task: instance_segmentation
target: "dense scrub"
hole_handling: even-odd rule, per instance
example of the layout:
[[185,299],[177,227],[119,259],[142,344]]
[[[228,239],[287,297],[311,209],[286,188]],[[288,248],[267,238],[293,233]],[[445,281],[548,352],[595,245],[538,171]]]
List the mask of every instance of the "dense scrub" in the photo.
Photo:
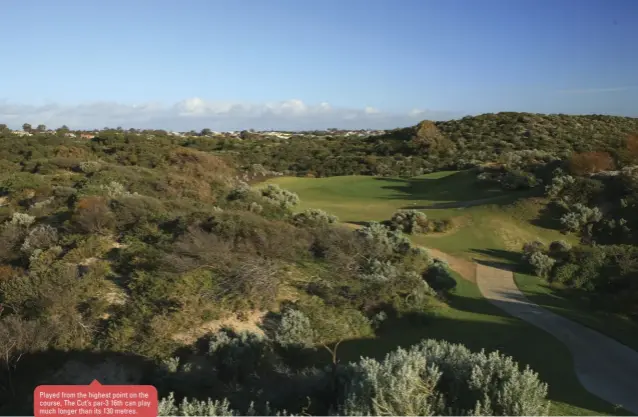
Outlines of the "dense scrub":
[[[426,316],[442,302],[426,278],[439,269],[424,249],[414,247],[399,229],[373,223],[354,231],[338,224],[335,217],[320,210],[292,211],[300,201],[297,195],[274,185],[250,187],[230,158],[183,146],[180,140],[155,132],[103,131],[90,141],[43,133],[18,139],[6,132],[0,136],[1,161],[0,188],[0,395],[3,413],[30,413],[29,395],[39,383],[87,383],[97,371],[103,383],[138,383],[144,381],[157,385],[162,396],[205,398],[215,395],[209,404],[183,402],[179,412],[225,413],[240,412],[337,412],[351,400],[334,395],[341,374],[362,379],[368,370],[339,362],[339,344],[346,339],[371,338],[385,319],[405,315]],[[162,409],[174,412],[172,400],[166,399]],[[236,332],[231,327],[251,329],[252,333]],[[53,354],[67,359],[47,359]]]
[[626,164],[634,154],[623,149],[628,134],[638,132],[638,119],[621,117],[593,115],[589,116],[550,115],[524,113],[497,113],[441,122],[423,122],[416,126],[387,132],[385,135],[366,138],[334,135],[305,137],[300,135],[289,139],[276,139],[265,137],[248,140],[226,138],[217,140],[192,138],[187,145],[198,149],[219,152],[236,158],[239,164],[247,168],[254,164],[276,171],[304,176],[365,175],[412,176],[443,169],[461,169],[486,163],[533,164],[540,160],[565,160],[574,152],[608,152],[619,166]]
[[567,234],[575,234],[580,237],[581,245],[574,248],[564,242],[553,242],[547,249],[541,242],[531,242],[523,248],[524,258],[532,272],[547,279],[552,283],[582,291],[588,296],[594,307],[617,312],[638,320],[637,302],[638,298],[638,236],[636,232],[638,225],[638,170],[632,167],[626,167],[618,171],[606,171],[596,174],[586,169],[587,175],[568,174],[558,168],[554,173],[552,181],[546,186],[546,193],[551,200],[544,214],[545,219]]
[[[497,182],[506,190],[544,187],[552,203],[547,213],[554,226],[582,236],[582,247],[529,245],[525,258],[539,275],[598,295],[602,305],[636,317],[636,193],[638,181],[631,167],[638,147],[626,134],[638,130],[634,119],[592,116],[580,117],[504,113],[439,123],[425,122],[375,138],[301,137],[276,141],[253,134],[237,139],[222,137],[173,137],[161,131],[132,132],[105,130],[89,141],[46,132],[18,138],[5,130],[0,133],[0,400],[2,413],[31,413],[29,399],[35,385],[53,381],[83,383],[98,369],[106,383],[154,383],[165,398],[164,413],[230,414],[313,413],[397,414],[406,413],[543,414],[547,387],[503,356],[471,353],[461,347],[431,342],[392,353],[384,361],[365,360],[352,364],[339,362],[339,346],[344,340],[373,338],[385,320],[397,317],[426,318],[442,304],[451,279],[446,265],[412,244],[405,234],[444,231],[450,224],[432,221],[413,211],[401,211],[384,224],[372,223],[353,231],[340,225],[330,213],[312,209],[295,213],[299,196],[276,186],[251,186],[244,181],[284,172],[312,176],[364,174],[408,176],[445,168],[479,166],[479,180]],[[621,171],[611,176],[606,170],[613,167]],[[478,368],[495,371],[476,375]],[[406,390],[386,390],[384,384]]]

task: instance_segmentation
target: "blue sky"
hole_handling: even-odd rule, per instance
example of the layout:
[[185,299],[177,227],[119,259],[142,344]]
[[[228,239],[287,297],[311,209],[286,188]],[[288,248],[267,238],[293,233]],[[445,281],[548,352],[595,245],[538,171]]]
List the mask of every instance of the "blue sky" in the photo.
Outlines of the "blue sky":
[[0,51],[0,122],[64,123],[89,124],[171,123],[198,128],[209,122],[222,127],[256,123],[276,128],[328,124],[362,125],[411,124],[411,118],[446,118],[469,114],[504,111],[523,111],[553,113],[598,113],[638,116],[638,0],[164,0],[3,0]]

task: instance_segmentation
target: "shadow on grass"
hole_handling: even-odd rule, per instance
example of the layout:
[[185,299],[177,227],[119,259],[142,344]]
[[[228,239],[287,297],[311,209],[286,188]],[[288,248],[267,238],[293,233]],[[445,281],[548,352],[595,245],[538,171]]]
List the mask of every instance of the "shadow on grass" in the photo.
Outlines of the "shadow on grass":
[[537,218],[533,219],[530,223],[535,226],[546,229],[553,230],[562,230],[563,226],[560,221],[561,211],[552,203],[542,208],[538,214]]
[[536,192],[532,190],[510,191],[505,191],[497,185],[482,183],[476,179],[477,170],[458,171],[459,172],[440,178],[410,178],[402,179],[377,177],[376,180],[394,183],[390,185],[385,185],[380,188],[392,190],[397,193],[384,199],[415,200],[426,200],[436,202],[429,205],[421,205],[411,204],[401,208],[406,209],[438,209],[461,208],[487,204],[508,205],[520,198],[532,195]]
[[479,264],[515,272],[524,272],[525,268],[521,261],[521,257],[520,253],[512,251],[497,249],[471,249],[473,253],[484,255],[491,259],[479,258],[473,258],[473,261]]
[[[541,379],[549,384],[549,399],[599,413],[614,413],[613,407],[589,394],[580,386],[573,371],[571,357],[566,348],[551,336],[516,319],[507,317],[485,300],[453,294],[448,297],[449,305],[459,311],[458,316],[446,316],[433,312],[428,314],[418,313],[389,319],[382,325],[374,339],[361,339],[345,341],[340,346],[338,353],[340,363],[356,361],[362,356],[382,359],[388,353],[399,347],[407,348],[425,339],[436,339],[463,344],[473,351],[484,349],[489,352],[496,350],[511,356],[523,366],[528,365],[539,374]],[[14,372],[15,396],[8,390],[5,382],[0,382],[0,411],[5,415],[32,415],[33,391],[38,384],[87,384],[95,378],[104,384],[159,384],[157,376],[159,371],[157,363],[141,356],[108,352],[70,351],[48,351],[25,355]],[[192,375],[182,388],[187,389],[188,397],[204,399],[208,396],[232,396],[239,393],[220,393],[210,389],[207,374],[199,372]],[[304,352],[295,362],[322,367],[330,364],[330,355],[320,348],[313,352]],[[192,360],[202,353],[203,345],[199,348],[185,348],[176,355]],[[78,362],[89,366],[71,368],[62,376],[46,370],[57,370],[70,361]],[[119,365],[120,370],[94,366],[109,360]],[[281,380],[279,386],[266,386],[265,390],[275,390],[295,382]],[[160,397],[167,395],[167,390],[158,385]]]
[[[612,405],[586,392],[579,382],[574,371],[572,358],[567,348],[550,335],[519,320],[509,317],[499,322],[493,321],[489,317],[500,317],[500,312],[483,300],[462,299],[465,297],[453,297],[450,301],[451,306],[487,316],[483,320],[442,317],[435,315],[413,316],[389,320],[380,328],[376,339],[344,341],[339,349],[340,362],[356,361],[361,357],[371,357],[381,360],[385,355],[399,347],[407,348],[426,339],[445,340],[452,343],[459,343],[476,352],[484,349],[488,352],[496,350],[513,357],[522,366],[528,365],[539,374],[541,380],[549,384],[549,400],[592,411],[595,416],[600,413],[624,415],[624,411],[615,410]],[[555,413],[560,413],[563,405],[557,403]],[[576,414],[584,412],[577,409]]]

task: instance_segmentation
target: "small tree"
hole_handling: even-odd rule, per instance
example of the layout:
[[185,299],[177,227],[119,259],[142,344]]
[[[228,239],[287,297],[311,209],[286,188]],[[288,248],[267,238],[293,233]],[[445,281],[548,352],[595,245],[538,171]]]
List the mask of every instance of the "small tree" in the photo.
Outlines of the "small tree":
[[31,124],[27,123],[24,123],[22,126],[23,131],[27,132],[31,132],[32,131],[32,127]]
[[332,364],[336,368],[338,347],[345,340],[351,338],[359,338],[369,336],[373,333],[371,323],[359,310],[337,308],[325,305],[321,299],[315,297],[310,300],[284,313],[276,331],[276,339],[285,346],[320,346],[330,353]]

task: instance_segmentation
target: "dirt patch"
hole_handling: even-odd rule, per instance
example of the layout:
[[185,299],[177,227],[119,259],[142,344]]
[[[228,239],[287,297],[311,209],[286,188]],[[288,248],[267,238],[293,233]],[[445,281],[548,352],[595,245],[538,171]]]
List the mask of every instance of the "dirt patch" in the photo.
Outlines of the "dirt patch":
[[207,322],[195,328],[182,332],[173,335],[172,339],[178,342],[186,345],[190,345],[206,334],[210,333],[214,333],[226,327],[238,332],[246,331],[262,335],[264,335],[264,330],[260,327],[267,312],[268,311],[253,311],[240,315],[236,314],[217,320]]
[[115,241],[111,244],[111,248],[121,249],[122,248],[126,248],[128,245]]
[[465,260],[460,258],[454,257],[450,255],[433,248],[426,248],[430,253],[432,257],[446,261],[449,265],[451,269],[459,274],[463,278],[471,282],[476,282],[476,264],[470,261]]

